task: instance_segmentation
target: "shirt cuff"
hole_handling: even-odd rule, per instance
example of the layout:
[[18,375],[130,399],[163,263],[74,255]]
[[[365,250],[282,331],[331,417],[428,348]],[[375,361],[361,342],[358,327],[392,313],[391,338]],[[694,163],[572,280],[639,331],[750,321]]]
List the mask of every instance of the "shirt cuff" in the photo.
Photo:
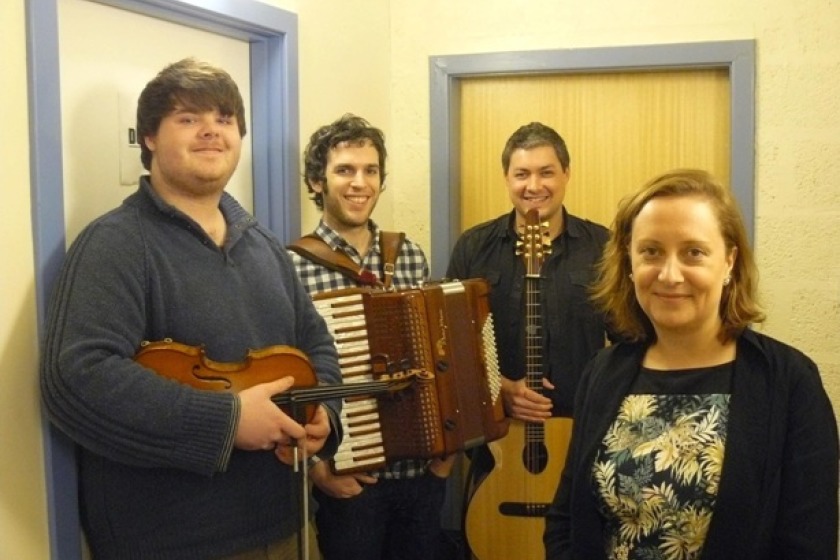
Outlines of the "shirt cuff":
[[237,427],[241,411],[240,400],[238,395],[233,395],[231,419],[227,438],[221,451],[217,468],[219,472],[225,472],[228,468],[230,459],[233,452],[236,428]]

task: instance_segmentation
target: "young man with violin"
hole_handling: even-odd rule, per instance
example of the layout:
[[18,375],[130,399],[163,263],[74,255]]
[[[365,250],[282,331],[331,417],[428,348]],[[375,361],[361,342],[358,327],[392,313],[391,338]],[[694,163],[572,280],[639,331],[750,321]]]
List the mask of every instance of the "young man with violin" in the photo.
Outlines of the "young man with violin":
[[[301,520],[300,483],[291,465],[294,456],[334,449],[341,434],[336,431],[340,402],[332,400],[313,407],[300,422],[271,399],[297,385],[339,383],[340,373],[331,336],[299,280],[283,245],[224,191],[238,163],[246,128],[243,101],[235,83],[225,71],[189,58],[165,67],[144,89],[139,98],[137,115],[142,164],[150,173],[141,177],[139,188],[122,205],[88,225],[69,249],[49,310],[42,358],[41,381],[43,401],[52,422],[78,444],[81,515],[93,558],[214,559],[296,557]],[[172,345],[174,362],[184,358],[177,350],[195,349],[195,368],[247,375],[254,360],[246,362],[250,350],[282,353],[281,344],[295,347],[307,355],[313,369],[293,375],[279,366],[276,380],[255,383],[237,392],[200,390],[167,378],[165,372],[143,367],[134,358],[145,342]]]
[[[378,226],[370,217],[384,188],[386,151],[383,133],[360,117],[347,114],[313,133],[304,151],[305,183],[313,201],[323,214],[318,226],[308,239],[342,255],[351,263],[347,267],[363,273],[350,274],[332,267],[308,253],[289,252],[304,284],[311,294],[361,285],[378,279],[397,289],[415,287],[428,279],[429,269],[425,255],[419,246],[405,238],[396,251],[396,261],[384,267],[386,249]],[[329,464],[330,453],[320,453],[311,460],[310,477],[315,484],[314,495],[319,507],[316,514],[319,547],[326,560],[429,560],[434,558],[440,531],[440,514],[445,492],[445,480],[452,466],[452,460],[408,460],[393,462],[376,471],[342,475],[333,474]]]
[[[603,315],[590,304],[587,289],[594,276],[594,267],[609,236],[608,228],[569,214],[563,204],[571,173],[569,153],[565,142],[555,130],[537,121],[518,128],[509,138],[502,153],[502,170],[513,211],[471,228],[461,235],[452,252],[447,273],[448,278],[484,277],[491,285],[490,306],[494,316],[500,365],[503,378],[502,392],[507,413],[516,420],[506,438],[490,445],[508,451],[503,458],[495,457],[496,466],[471,499],[467,519],[467,538],[472,549],[487,550],[480,558],[542,557],[542,517],[534,516],[498,515],[498,503],[482,503],[481,496],[511,496],[502,501],[547,504],[551,500],[563,466],[575,391],[586,362],[606,343],[607,327]],[[544,434],[546,464],[530,470],[523,459],[522,425],[542,425],[525,432]],[[483,447],[472,454],[474,469],[483,470],[491,459]],[[497,493],[486,489],[494,482],[503,488]],[[526,227],[535,228],[536,236],[523,236]],[[470,529],[475,526],[481,534],[472,538]],[[532,495],[516,494],[525,487]],[[530,238],[534,246],[521,250]],[[483,504],[488,512],[476,511]]]

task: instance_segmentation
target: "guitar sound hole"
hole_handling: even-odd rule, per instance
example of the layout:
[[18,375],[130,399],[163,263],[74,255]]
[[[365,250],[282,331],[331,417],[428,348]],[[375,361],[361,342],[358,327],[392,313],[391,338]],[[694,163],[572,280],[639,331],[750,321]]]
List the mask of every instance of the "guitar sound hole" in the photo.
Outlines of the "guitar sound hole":
[[525,447],[523,451],[523,463],[530,474],[538,474],[544,471],[548,462],[548,452],[544,442],[530,442]]

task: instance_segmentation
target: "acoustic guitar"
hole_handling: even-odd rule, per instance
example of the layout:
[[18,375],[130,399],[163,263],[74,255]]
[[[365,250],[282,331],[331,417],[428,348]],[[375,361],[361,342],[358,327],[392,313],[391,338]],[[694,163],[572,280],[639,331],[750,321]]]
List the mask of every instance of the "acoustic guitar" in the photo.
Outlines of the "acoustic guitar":
[[[572,427],[572,418],[552,417],[543,424],[511,420],[508,436],[488,445],[494,461],[494,467],[478,485],[468,503],[464,524],[467,541],[475,560],[537,559],[546,557],[542,539],[545,526],[545,514],[556,490],[564,465]],[[526,382],[527,387],[538,392],[542,391],[543,366],[542,359],[542,318],[540,306],[540,271],[546,254],[550,254],[551,244],[547,223],[541,223],[536,209],[527,213],[525,226],[521,229],[517,252],[523,258],[526,270],[524,291],[525,305],[524,319]]]

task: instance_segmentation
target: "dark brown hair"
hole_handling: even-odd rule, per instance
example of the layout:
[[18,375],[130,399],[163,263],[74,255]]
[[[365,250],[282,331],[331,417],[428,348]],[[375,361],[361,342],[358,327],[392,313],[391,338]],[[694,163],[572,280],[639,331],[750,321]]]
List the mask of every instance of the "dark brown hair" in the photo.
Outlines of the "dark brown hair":
[[313,182],[324,184],[326,180],[326,171],[329,152],[340,144],[347,143],[360,146],[369,140],[379,154],[380,189],[384,191],[386,172],[385,166],[387,154],[384,135],[381,130],[370,125],[365,119],[348,113],[344,115],[330,124],[322,126],[312,134],[303,154],[304,166],[304,180],[311,198],[319,209],[323,211],[323,193],[315,191],[312,187]]
[[246,125],[243,100],[237,86],[228,73],[221,69],[193,58],[187,58],[167,66],[152,80],[145,87],[139,97],[137,111],[137,133],[141,148],[141,160],[145,169],[150,170],[152,153],[145,144],[145,138],[156,134],[163,118],[169,114],[177,107],[198,112],[208,111],[217,109],[223,116],[236,116],[241,138],[246,135]]
[[528,150],[544,146],[550,146],[554,149],[563,171],[567,170],[570,164],[570,156],[565,142],[561,136],[552,128],[539,122],[532,122],[518,128],[508,139],[502,153],[501,159],[504,174],[507,175],[512,154],[516,149],[523,149]]

